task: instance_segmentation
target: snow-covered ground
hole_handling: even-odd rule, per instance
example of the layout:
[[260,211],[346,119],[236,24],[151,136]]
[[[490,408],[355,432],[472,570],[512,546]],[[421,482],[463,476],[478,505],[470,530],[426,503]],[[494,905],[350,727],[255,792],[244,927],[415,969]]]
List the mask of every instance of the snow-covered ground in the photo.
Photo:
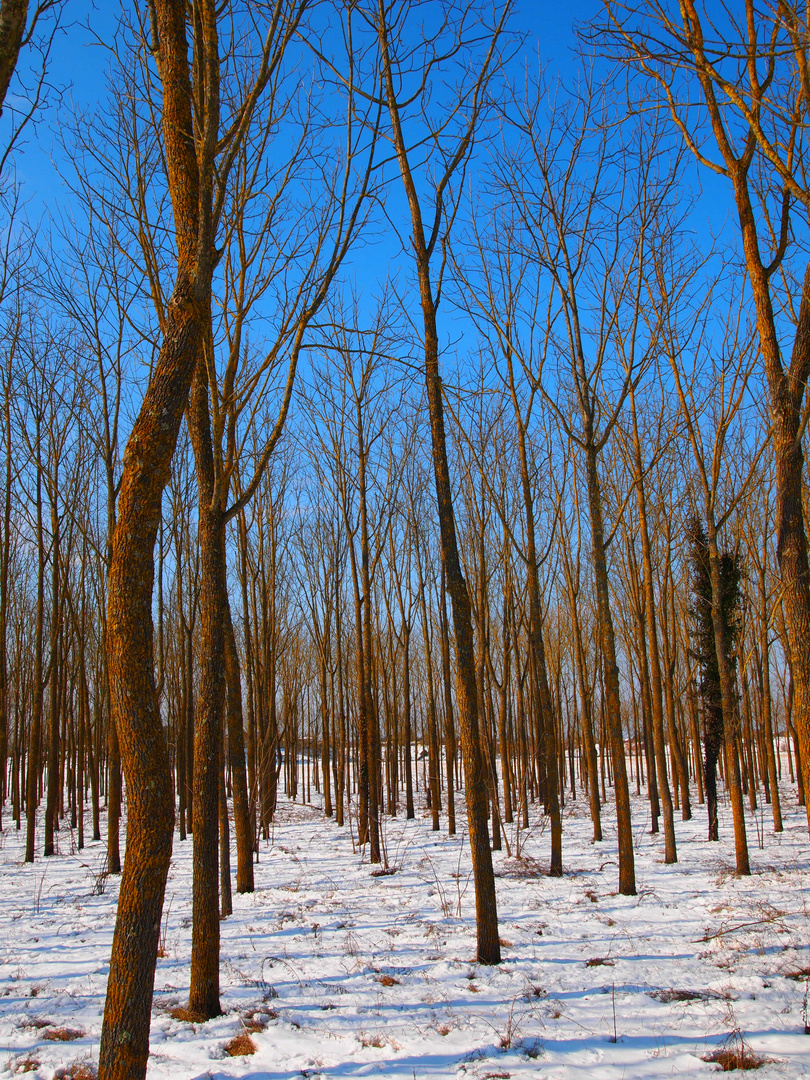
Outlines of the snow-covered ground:
[[[649,836],[646,803],[634,803],[638,896],[618,897],[615,831],[610,804],[605,811],[606,842],[594,846],[584,798],[566,806],[564,827],[565,877],[553,880],[540,874],[549,846],[540,826],[522,839],[521,859],[494,854],[504,963],[494,969],[477,965],[467,842],[429,831],[429,817],[384,822],[391,874],[381,877],[353,848],[348,828],[339,829],[313,808],[281,802],[271,844],[263,844],[254,895],[234,897],[234,915],[222,924],[222,1017],[200,1026],[175,1019],[170,1011],[185,1004],[189,979],[191,843],[176,841],[166,900],[164,944],[157,968],[149,1080],[211,1077],[334,1078],[375,1077],[562,1078],[566,1080],[708,1075],[720,1066],[702,1060],[716,1050],[744,1045],[768,1060],[757,1076],[790,1078],[810,1075],[810,1034],[806,1034],[807,980],[788,977],[810,967],[810,856],[805,815],[785,791],[785,833],[774,836],[766,815],[761,847],[753,817],[748,817],[753,875],[744,880],[734,877],[730,811],[721,805],[721,843],[707,843],[705,809],[697,806],[693,822],[676,821],[680,864],[664,867],[661,839]],[[25,866],[21,836],[8,828],[0,839],[0,1075],[91,1077],[96,1062],[118,883],[99,876],[105,855],[101,843],[75,853],[69,830],[59,833],[60,855]],[[256,1053],[231,1058],[224,1047],[237,1035],[248,1034]]]

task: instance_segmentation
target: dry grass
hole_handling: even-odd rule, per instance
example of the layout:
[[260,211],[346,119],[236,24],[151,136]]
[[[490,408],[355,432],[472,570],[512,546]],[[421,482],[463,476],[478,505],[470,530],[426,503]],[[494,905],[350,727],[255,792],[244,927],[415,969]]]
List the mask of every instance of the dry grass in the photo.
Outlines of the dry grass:
[[527,879],[535,879],[543,876],[546,870],[540,862],[529,856],[522,855],[517,858],[504,860],[503,869],[496,875],[520,880]]
[[784,977],[798,982],[801,981],[810,980],[810,967],[806,967],[795,971],[784,973]]
[[64,1027],[51,1027],[43,1031],[42,1038],[49,1041],[57,1041],[62,1042],[73,1041],[84,1037],[85,1033],[83,1030]]
[[63,1078],[70,1078],[70,1080],[97,1080],[97,1071],[93,1065],[88,1062],[77,1062],[68,1066],[62,1074]]
[[34,1016],[19,1022],[16,1026],[22,1030],[30,1029],[39,1030],[53,1026],[51,1021],[45,1018]]
[[278,1019],[278,1012],[271,1008],[267,1007],[263,1007],[258,1009],[250,1009],[243,1012],[241,1018],[244,1029],[248,1034],[253,1034],[258,1033],[266,1029],[270,1021]]
[[245,1031],[237,1035],[226,1043],[224,1049],[226,1054],[232,1057],[253,1055],[257,1051],[257,1047],[249,1033]]
[[371,1035],[361,1035],[360,1038],[361,1045],[365,1048],[373,1047],[376,1048],[384,1048],[386,1045],[386,1041],[385,1037],[379,1034],[375,1034]]
[[19,1058],[10,1065],[10,1071],[12,1075],[21,1075],[30,1072],[36,1071],[40,1066],[41,1062],[37,1059],[33,1057]]
[[770,1062],[769,1058],[756,1054],[743,1044],[736,1046],[723,1048],[703,1057],[703,1061],[720,1065],[720,1071],[749,1070],[755,1070]]
[[176,1020],[187,1023],[204,1023],[207,1018],[203,1015],[195,1013],[183,1006],[176,1006],[168,1010],[169,1015]]

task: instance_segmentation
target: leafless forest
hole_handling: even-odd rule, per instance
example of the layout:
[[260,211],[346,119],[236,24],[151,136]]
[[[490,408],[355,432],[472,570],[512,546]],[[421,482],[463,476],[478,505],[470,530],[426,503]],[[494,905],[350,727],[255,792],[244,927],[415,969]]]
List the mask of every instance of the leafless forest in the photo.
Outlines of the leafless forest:
[[[810,591],[805,454],[810,406],[810,183],[802,154],[810,116],[810,33],[805,6],[776,0],[595,5],[578,29],[579,54],[554,71],[512,0],[188,0],[123,3],[96,109],[48,106],[50,46],[75,33],[70,2],[1,0],[0,89],[4,102],[0,312],[0,804],[3,830],[24,830],[27,862],[103,836],[109,874],[123,873],[98,1066],[102,1079],[144,1077],[164,889],[173,843],[194,845],[190,1017],[219,1015],[220,925],[236,892],[252,892],[257,847],[270,836],[279,793],[316,805],[384,873],[386,820],[428,808],[434,831],[469,830],[480,963],[501,961],[491,853],[543,818],[547,848],[537,876],[568,870],[562,808],[575,798],[588,804],[598,843],[604,804],[616,806],[619,894],[636,893],[631,793],[648,797],[647,823],[677,875],[679,820],[704,818],[707,837],[718,840],[718,799],[730,803],[737,874],[751,873],[752,827],[781,832],[780,792],[803,807],[810,780]],[[14,157],[47,129],[58,142],[64,199],[34,225]]]

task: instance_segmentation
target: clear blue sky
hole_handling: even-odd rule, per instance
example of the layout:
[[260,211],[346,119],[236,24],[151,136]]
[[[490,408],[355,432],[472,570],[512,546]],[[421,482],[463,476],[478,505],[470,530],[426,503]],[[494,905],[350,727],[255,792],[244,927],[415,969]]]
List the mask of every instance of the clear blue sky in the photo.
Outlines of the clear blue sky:
[[[129,6],[95,0],[66,0],[61,29],[54,43],[49,70],[51,83],[63,92],[63,106],[52,105],[41,117],[35,129],[29,127],[22,148],[15,154],[13,165],[31,216],[36,220],[65,195],[58,174],[60,151],[55,131],[66,122],[74,108],[92,110],[105,95],[105,75],[111,58],[104,43],[111,43],[121,12]],[[517,10],[514,26],[527,35],[526,51],[547,62],[550,75],[572,69],[572,50],[575,46],[574,21],[587,19],[600,8],[599,0],[578,0],[572,5],[550,3],[546,0],[523,0]],[[21,65],[30,64],[30,57],[22,56]]]

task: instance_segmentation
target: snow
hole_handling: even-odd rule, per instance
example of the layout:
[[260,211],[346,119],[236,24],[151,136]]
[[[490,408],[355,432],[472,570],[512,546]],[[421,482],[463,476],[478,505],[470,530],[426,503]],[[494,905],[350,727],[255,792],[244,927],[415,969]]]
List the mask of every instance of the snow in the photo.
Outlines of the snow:
[[[490,968],[476,964],[473,895],[466,840],[432,833],[423,807],[416,821],[384,819],[385,841],[392,874],[381,875],[355,850],[348,827],[340,829],[314,808],[281,800],[271,842],[262,845],[254,895],[234,896],[234,915],[222,923],[222,1018],[193,1025],[170,1015],[187,1000],[191,928],[191,841],[175,843],[165,905],[164,955],[158,959],[148,1080],[205,1078],[384,1077],[399,1080],[434,1077],[587,1080],[709,1075],[720,1067],[702,1059],[718,1049],[744,1044],[767,1061],[755,1075],[761,1078],[810,1076],[810,1035],[806,1035],[807,980],[786,977],[810,967],[808,909],[810,860],[805,811],[784,791],[785,832],[775,836],[766,816],[748,816],[753,876],[743,880],[734,875],[730,809],[721,803],[721,843],[707,843],[705,809],[697,806],[692,822],[676,821],[679,865],[664,866],[662,838],[650,836],[647,803],[634,801],[638,896],[618,896],[615,824],[609,803],[604,813],[605,842],[593,845],[585,799],[567,804],[564,821],[564,877],[554,880],[540,874],[549,843],[540,823],[521,837],[521,859],[494,852],[504,963]],[[118,881],[103,875],[104,845],[96,842],[77,853],[69,829],[59,831],[59,855],[24,865],[24,837],[7,818],[0,849],[3,887],[0,899],[0,1076],[90,1076],[97,1057]],[[229,1057],[224,1048],[233,1037],[253,1029],[254,1055]],[[514,854],[515,826],[506,827]]]

